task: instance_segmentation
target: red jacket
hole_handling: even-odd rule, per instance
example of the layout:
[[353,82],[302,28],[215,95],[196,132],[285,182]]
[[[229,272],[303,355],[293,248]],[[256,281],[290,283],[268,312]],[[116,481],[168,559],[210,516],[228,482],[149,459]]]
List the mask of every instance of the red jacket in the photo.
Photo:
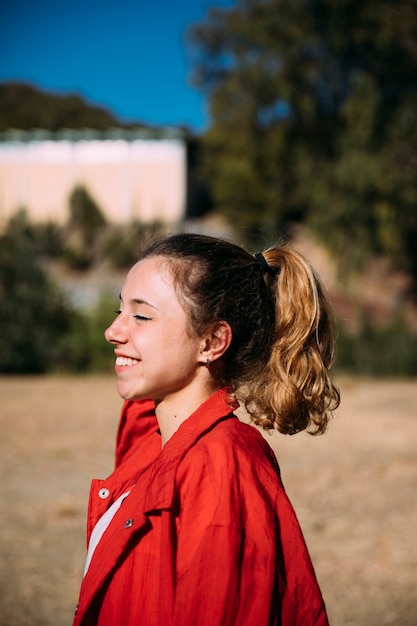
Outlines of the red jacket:
[[117,434],[116,443],[115,466],[116,468],[143,443],[146,438],[158,430],[158,424],[155,413],[155,409],[153,400],[144,400],[140,401],[125,401],[122,410]]
[[[88,535],[105,510],[121,493],[131,489],[100,541],[82,584],[74,626],[326,626],[328,622],[322,598],[296,516],[282,486],[278,466],[271,448],[255,428],[241,422],[234,416],[227,391],[223,390],[216,393],[185,421],[162,449],[159,434],[146,403],[147,426],[130,454],[124,449],[119,455],[120,464],[107,480],[93,480],[88,519]],[[141,407],[141,403],[129,404],[130,415],[118,435],[119,449],[135,430],[132,411]]]

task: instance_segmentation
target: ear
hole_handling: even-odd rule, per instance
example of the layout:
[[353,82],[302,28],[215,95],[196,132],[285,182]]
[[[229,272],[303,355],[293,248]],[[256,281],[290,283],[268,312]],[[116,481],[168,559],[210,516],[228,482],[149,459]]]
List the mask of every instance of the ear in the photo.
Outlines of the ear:
[[206,363],[207,359],[212,363],[221,357],[229,347],[232,340],[232,330],[229,324],[223,320],[215,324],[212,328],[203,338],[200,345],[200,354],[202,363]]

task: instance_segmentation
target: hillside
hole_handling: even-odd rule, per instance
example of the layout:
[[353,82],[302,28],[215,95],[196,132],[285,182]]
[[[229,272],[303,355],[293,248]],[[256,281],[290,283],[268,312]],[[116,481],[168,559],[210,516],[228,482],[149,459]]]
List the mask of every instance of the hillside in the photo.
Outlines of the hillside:
[[100,130],[117,127],[126,128],[144,126],[140,124],[125,124],[112,113],[105,108],[89,103],[80,95],[76,93],[62,94],[42,90],[30,84],[9,82],[0,84],[0,131],[14,128],[26,130],[36,128],[54,131],[64,128],[78,129],[85,128]]

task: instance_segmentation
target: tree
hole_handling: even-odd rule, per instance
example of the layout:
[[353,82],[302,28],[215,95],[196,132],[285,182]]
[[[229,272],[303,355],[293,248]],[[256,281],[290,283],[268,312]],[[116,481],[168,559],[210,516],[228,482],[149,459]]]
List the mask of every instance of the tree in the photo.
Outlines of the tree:
[[26,129],[39,128],[54,131],[64,128],[88,128],[100,130],[105,130],[109,128],[124,126],[117,118],[104,108],[89,104],[78,95],[73,93],[64,95],[40,90],[29,84],[12,82],[0,85],[0,130],[6,130],[11,128]]
[[411,0],[290,0],[243,0],[232,9],[212,9],[202,23],[194,26],[189,37],[195,84],[207,94],[212,123],[203,139],[204,155],[203,165],[209,177],[217,206],[234,221],[238,221],[253,232],[260,227],[269,230],[273,236],[293,220],[303,220],[323,236],[344,264],[364,261],[368,254],[389,254],[397,265],[417,275],[417,213],[415,209],[417,194],[417,3]]
[[74,310],[68,305],[60,292],[52,285],[42,267],[32,229],[24,211],[20,211],[10,220],[4,233],[0,238],[0,297],[2,304],[0,311],[0,326],[2,330],[0,337],[0,372],[9,374],[40,373],[51,371],[55,368],[64,369],[70,363],[70,370],[85,366],[84,361],[89,352],[84,347],[72,346],[71,339],[75,325],[82,321]]
[[64,254],[66,261],[72,268],[82,270],[87,270],[92,264],[98,252],[96,242],[99,234],[106,225],[106,220],[102,211],[87,189],[81,185],[77,185],[70,194],[69,199],[69,215],[67,239],[68,241]]
[[72,191],[69,198],[70,226],[79,229],[81,232],[85,245],[89,247],[93,244],[98,233],[106,224],[106,220],[102,211],[87,189],[83,186],[77,185]]

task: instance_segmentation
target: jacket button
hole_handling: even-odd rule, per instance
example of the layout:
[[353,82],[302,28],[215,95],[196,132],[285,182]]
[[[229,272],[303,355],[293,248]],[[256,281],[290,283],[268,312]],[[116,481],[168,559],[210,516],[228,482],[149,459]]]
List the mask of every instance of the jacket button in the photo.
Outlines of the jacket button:
[[124,528],[128,529],[128,528],[132,527],[133,523],[133,518],[130,518],[126,520],[124,524]]
[[110,493],[110,492],[107,488],[103,488],[99,490],[98,494],[101,499],[106,499],[109,497]]

